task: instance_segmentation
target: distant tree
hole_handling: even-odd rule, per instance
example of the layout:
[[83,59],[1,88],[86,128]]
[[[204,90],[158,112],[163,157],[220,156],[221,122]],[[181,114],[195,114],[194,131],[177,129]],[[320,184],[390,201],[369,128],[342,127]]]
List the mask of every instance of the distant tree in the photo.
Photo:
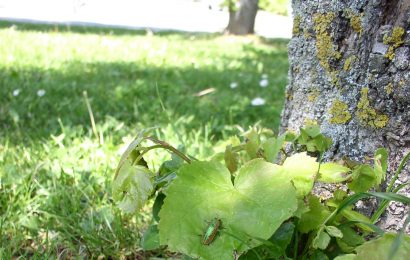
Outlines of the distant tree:
[[254,28],[256,15],[258,10],[258,4],[259,0],[226,0],[229,10],[229,22],[226,31],[231,34],[242,35],[250,34],[254,33]]

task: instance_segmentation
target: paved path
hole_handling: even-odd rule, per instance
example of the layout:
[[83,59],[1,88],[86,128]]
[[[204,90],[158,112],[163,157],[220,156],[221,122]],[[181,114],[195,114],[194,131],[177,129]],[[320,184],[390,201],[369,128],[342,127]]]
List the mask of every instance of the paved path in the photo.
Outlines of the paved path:
[[[0,20],[9,20],[31,22],[61,23],[75,25],[85,25],[108,26],[138,29],[144,29],[148,28],[154,31],[163,30],[175,30],[191,32],[221,32],[226,26],[228,22],[228,12],[217,10],[218,8],[209,9],[209,5],[205,1],[199,2],[195,2],[187,0],[0,0]],[[257,16],[255,24],[255,30],[258,35],[270,38],[291,38],[292,18],[274,15],[266,12],[260,11]]]

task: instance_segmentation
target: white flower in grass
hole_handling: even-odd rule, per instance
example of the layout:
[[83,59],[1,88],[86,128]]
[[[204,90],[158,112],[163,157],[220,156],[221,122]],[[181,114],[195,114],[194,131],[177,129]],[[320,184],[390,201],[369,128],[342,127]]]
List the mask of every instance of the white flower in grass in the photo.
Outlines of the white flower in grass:
[[264,87],[263,88],[267,87],[269,83],[268,80],[269,79],[263,78],[259,83],[260,87]]
[[15,89],[14,91],[13,89],[12,95],[16,97],[17,96],[20,94],[21,90],[19,89]]
[[261,106],[265,104],[265,99],[264,99],[260,97],[258,97],[254,98],[251,102],[251,105],[254,106]]
[[41,89],[37,91],[37,96],[41,97],[45,95],[46,91],[43,89]]
[[230,88],[233,89],[238,87],[238,83],[237,82],[233,82],[231,83],[230,84]]

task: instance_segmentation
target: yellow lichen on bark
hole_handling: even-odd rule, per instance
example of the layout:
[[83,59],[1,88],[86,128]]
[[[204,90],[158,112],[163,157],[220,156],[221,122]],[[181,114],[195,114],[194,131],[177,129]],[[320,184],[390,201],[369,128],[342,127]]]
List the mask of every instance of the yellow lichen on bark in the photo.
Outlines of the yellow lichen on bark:
[[393,91],[393,85],[394,84],[390,83],[389,84],[384,87],[384,88],[386,92],[386,93],[390,95]]
[[298,36],[300,33],[300,16],[298,15],[296,15],[293,20],[293,26],[292,30],[293,36]]
[[362,28],[361,15],[352,15],[350,19],[350,24],[354,31],[355,31],[360,34],[362,33]]
[[329,61],[333,59],[340,59],[341,55],[339,51],[337,51],[333,43],[333,40],[328,31],[331,23],[335,17],[335,14],[332,12],[324,14],[318,13],[314,14],[313,18],[314,24],[314,28],[316,35],[316,43],[317,55],[320,63],[322,67],[326,69],[329,73],[331,70],[330,66]]
[[361,97],[359,101],[357,106],[356,115],[359,120],[362,124],[370,126],[376,128],[382,128],[386,126],[388,122],[389,119],[387,115],[379,114],[377,112],[373,107],[372,108],[368,99],[368,93],[369,89],[367,88],[363,88],[361,92]]
[[348,57],[345,61],[343,68],[343,70],[347,71],[350,70],[352,63],[356,60],[356,56],[352,55],[353,56]]
[[308,95],[308,101],[310,102],[312,102],[316,101],[316,100],[318,97],[320,93],[318,89],[315,88],[311,90]]
[[391,60],[394,58],[395,54],[395,49],[402,45],[404,43],[403,38],[405,31],[402,27],[396,26],[398,27],[394,27],[390,36],[386,35],[383,38],[383,43],[387,45],[389,45],[389,47],[386,54],[385,53],[385,57]]
[[329,122],[333,124],[344,124],[348,122],[352,117],[349,111],[348,110],[348,105],[345,103],[339,100],[335,100],[332,105],[329,111],[329,113],[331,116]]

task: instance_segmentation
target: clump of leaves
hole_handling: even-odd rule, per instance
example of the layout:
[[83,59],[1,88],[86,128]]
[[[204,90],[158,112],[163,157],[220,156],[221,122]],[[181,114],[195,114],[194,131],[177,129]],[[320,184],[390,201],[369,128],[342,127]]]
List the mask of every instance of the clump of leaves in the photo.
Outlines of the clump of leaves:
[[[410,238],[402,234],[386,234],[374,224],[385,209],[387,202],[392,200],[410,204],[410,198],[396,194],[399,189],[392,190],[389,184],[387,192],[369,192],[371,188],[381,189],[380,185],[386,177],[388,155],[386,149],[377,149],[372,165],[365,164],[343,165],[333,162],[322,163],[323,154],[331,147],[331,140],[322,134],[318,126],[309,126],[300,130],[300,134],[288,133],[277,136],[265,129],[253,128],[243,134],[242,143],[238,137],[230,138],[225,151],[216,155],[209,161],[199,161],[166,143],[148,135],[150,131],[144,131],[132,142],[120,160],[113,186],[113,197],[124,212],[135,214],[150,198],[154,198],[153,211],[153,223],[143,236],[142,245],[144,249],[151,250],[166,246],[172,251],[196,258],[213,259],[231,259],[314,258],[363,259],[366,250],[383,257],[377,259],[390,259],[395,253],[396,259],[410,254]],[[172,159],[163,163],[155,175],[143,160],[144,153],[157,148],[166,149],[173,154]],[[354,210],[354,204],[359,200],[371,196],[382,200],[380,207],[376,212],[377,218],[372,219]],[[315,182],[347,184],[347,190],[337,189],[330,200],[323,201],[311,192]],[[404,158],[395,176],[397,177],[410,155]],[[154,144],[144,147],[146,140]],[[367,236],[376,238],[366,242]]]

